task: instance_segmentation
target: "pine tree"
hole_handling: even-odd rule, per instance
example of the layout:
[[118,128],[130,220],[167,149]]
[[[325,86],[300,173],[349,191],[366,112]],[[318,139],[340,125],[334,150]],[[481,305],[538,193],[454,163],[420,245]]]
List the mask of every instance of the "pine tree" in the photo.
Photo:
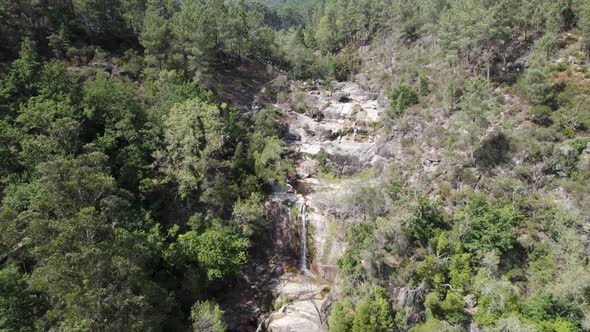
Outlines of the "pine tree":
[[165,9],[159,0],[150,0],[144,18],[142,31],[139,39],[142,45],[145,49],[145,60],[147,65],[157,67],[158,71],[165,69],[169,58],[171,33],[168,25],[168,21],[165,17]]

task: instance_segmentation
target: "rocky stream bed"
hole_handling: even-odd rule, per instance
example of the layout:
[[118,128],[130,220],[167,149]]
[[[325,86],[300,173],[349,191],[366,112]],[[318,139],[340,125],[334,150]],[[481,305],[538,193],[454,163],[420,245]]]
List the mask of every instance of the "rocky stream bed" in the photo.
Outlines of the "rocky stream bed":
[[[383,120],[385,108],[354,82],[339,83],[332,89],[324,89],[320,86],[303,84],[299,88],[305,92],[305,102],[312,109],[297,113],[286,104],[276,104],[286,115],[288,126],[289,150],[295,153],[297,177],[285,190],[277,191],[271,198],[269,205],[271,222],[275,224],[275,251],[279,253],[300,252],[299,263],[286,269],[273,285],[277,310],[260,316],[258,330],[287,331],[320,331],[327,328],[326,321],[330,303],[330,290],[338,285],[338,277],[335,263],[344,251],[343,243],[327,239],[329,219],[339,214],[338,197],[347,193],[355,185],[352,180],[336,181],[324,181],[320,175],[320,153],[325,156],[326,167],[340,175],[352,175],[368,167],[384,168],[392,157],[381,153],[381,138],[376,134],[379,122]],[[301,253],[302,242],[309,242],[305,255]],[[350,211],[341,211],[344,216]]]

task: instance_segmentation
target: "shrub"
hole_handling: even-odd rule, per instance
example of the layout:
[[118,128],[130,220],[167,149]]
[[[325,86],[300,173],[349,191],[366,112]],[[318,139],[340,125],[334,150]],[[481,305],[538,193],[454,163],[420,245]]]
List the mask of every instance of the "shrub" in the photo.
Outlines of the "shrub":
[[443,230],[448,228],[447,216],[444,210],[438,202],[434,202],[423,196],[418,196],[416,200],[409,205],[408,213],[408,217],[404,219],[402,227],[402,232],[412,244],[421,244],[426,245],[430,239],[438,235]]
[[547,74],[543,70],[537,69],[528,69],[524,77],[524,83],[526,87],[526,93],[529,99],[533,104],[540,105],[545,105],[552,106],[555,102],[555,95],[554,91],[553,82],[549,78]]
[[371,224],[365,222],[352,226],[349,232],[349,246],[342,257],[337,262],[339,273],[343,276],[349,276],[355,278],[363,279],[367,277],[367,274],[362,264],[362,259],[361,254],[370,244],[373,232]]
[[532,107],[529,111],[530,116],[532,117],[532,121],[537,124],[543,126],[547,127],[551,125],[553,123],[552,118],[552,111],[550,107],[549,106],[541,105],[537,105]]
[[586,148],[589,142],[590,142],[590,138],[579,138],[574,140],[570,140],[566,142],[565,143],[575,149],[578,155],[582,153]]
[[392,113],[396,116],[400,116],[409,107],[418,103],[418,95],[415,90],[415,89],[407,85],[403,84],[395,88],[392,93],[390,99],[391,105],[391,109]]
[[466,205],[462,207],[455,217],[457,221],[464,224],[461,228],[468,229],[461,239],[466,250],[470,252],[477,252],[481,253],[485,252],[494,251],[504,252],[512,247],[513,233],[513,228],[516,218],[516,213],[509,204],[495,203],[489,202],[490,198],[482,194],[473,194],[469,199]]
[[317,160],[319,165],[319,169],[321,173],[328,173],[330,172],[330,168],[328,167],[329,155],[322,147],[316,156],[316,160]]
[[573,107],[576,101],[576,97],[581,94],[579,88],[574,85],[570,84],[563,84],[558,87],[562,89],[557,96],[557,104],[559,108],[569,108]]
[[509,159],[510,144],[510,140],[504,133],[498,132],[500,133],[495,133],[483,139],[479,147],[475,150],[474,155],[475,161],[477,166],[484,169],[490,169],[497,165],[501,164]]
[[520,303],[520,311],[524,316],[538,321],[550,319],[552,318],[550,314],[550,307],[553,306],[551,297],[546,294],[542,293],[532,297],[528,298]]
[[448,292],[444,298],[444,300],[441,300],[442,296],[436,292],[431,292],[426,297],[424,305],[434,318],[448,321],[452,323],[459,323],[465,319],[465,315],[463,312],[464,302],[461,294],[453,292]]
[[408,331],[413,332],[424,332],[439,331],[444,332],[455,331],[459,331],[462,329],[458,328],[457,329],[449,327],[439,320],[435,319],[428,319],[425,323],[419,324],[413,327]]
[[420,96],[426,96],[430,93],[430,89],[429,84],[430,84],[429,79],[423,76],[420,76],[419,85]]
[[353,321],[352,332],[376,331],[392,331],[395,327],[395,323],[387,295],[387,291],[378,285],[374,290],[374,297],[367,299],[363,302],[357,305],[356,310],[356,314]]
[[506,314],[517,310],[517,288],[508,280],[504,278],[500,280],[486,277],[490,274],[489,267],[481,269],[474,279],[474,283],[478,288],[476,293],[479,309],[473,316],[475,322],[481,326],[492,326],[501,317]]
[[355,59],[349,56],[344,56],[342,57],[334,57],[330,63],[330,71],[332,76],[338,81],[345,81],[349,79],[353,75],[355,71],[356,63]]
[[191,309],[190,317],[192,321],[193,331],[201,331],[220,332],[226,330],[226,326],[222,319],[223,313],[220,309],[218,305],[207,301],[203,302],[199,302],[195,303]]
[[552,72],[566,72],[572,69],[571,68],[571,67],[569,63],[570,62],[564,61],[553,65],[551,65],[549,67],[549,71]]
[[332,308],[331,313],[329,320],[330,331],[337,332],[344,332],[351,331],[353,323],[354,317],[354,306],[350,298],[345,298],[344,300],[334,303]]
[[558,111],[553,113],[553,120],[555,123],[556,128],[558,128],[563,135],[568,138],[573,138],[577,132],[589,130],[587,129],[590,128],[590,108],[588,108],[584,105],[580,105],[578,106],[570,108],[563,108]]
[[301,91],[297,91],[293,93],[293,95],[291,105],[292,108],[295,112],[300,113],[304,113],[308,105],[305,93]]

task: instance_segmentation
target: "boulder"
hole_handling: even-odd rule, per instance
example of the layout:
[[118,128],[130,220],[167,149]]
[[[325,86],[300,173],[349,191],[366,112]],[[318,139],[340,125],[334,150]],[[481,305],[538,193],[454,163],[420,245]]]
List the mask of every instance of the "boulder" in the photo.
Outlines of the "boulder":
[[335,153],[330,156],[327,166],[335,173],[340,175],[349,176],[356,174],[363,169],[361,162],[358,156],[349,155],[337,153]]
[[318,173],[319,165],[318,161],[313,159],[306,159],[298,165],[297,170],[299,176],[303,179],[311,177],[316,177]]
[[475,308],[477,304],[477,300],[475,295],[473,294],[469,294],[465,296],[464,297],[463,299],[465,303],[465,309],[471,309]]
[[583,64],[583,60],[576,58],[578,57],[572,56],[570,55],[568,58],[568,62],[572,65],[581,65]]
[[560,145],[559,151],[560,155],[566,158],[573,158],[576,156],[576,152],[575,148],[569,145],[562,145],[561,147]]
[[388,163],[388,160],[385,158],[381,156],[375,155],[371,161],[370,164],[370,166],[381,170],[385,169]]
[[590,153],[585,153],[580,159],[578,166],[579,169],[585,171],[590,171]]
[[397,305],[407,308],[413,307],[416,304],[422,303],[424,299],[424,290],[420,287],[412,288],[402,287],[397,290],[397,299],[396,301]]
[[338,270],[337,266],[333,265],[321,264],[323,263],[318,262],[314,262],[312,266],[312,270],[314,274],[329,282],[335,282],[337,278],[338,274]]
[[347,103],[352,101],[352,100],[349,95],[349,94],[342,92],[336,92],[334,93],[333,93],[332,97],[335,102],[342,103]]
[[296,142],[301,140],[301,135],[297,134],[298,133],[287,132],[281,137],[285,140],[289,142]]

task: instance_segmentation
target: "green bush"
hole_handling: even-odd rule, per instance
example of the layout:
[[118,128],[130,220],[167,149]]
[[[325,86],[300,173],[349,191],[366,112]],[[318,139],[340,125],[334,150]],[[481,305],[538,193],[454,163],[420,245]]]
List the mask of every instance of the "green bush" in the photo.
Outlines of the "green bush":
[[506,204],[502,202],[491,202],[492,199],[482,194],[473,194],[468,201],[459,211],[455,216],[455,221],[461,223],[466,230],[461,239],[467,252],[480,253],[492,251],[504,252],[512,247],[512,242],[514,237],[513,230],[516,221],[517,213],[510,204]]
[[351,78],[355,71],[356,63],[357,62],[354,58],[344,55],[346,56],[341,56],[330,58],[329,61],[330,66],[329,71],[331,75],[338,81],[345,81]]
[[521,302],[519,306],[522,314],[530,319],[539,321],[544,320],[551,319],[550,311],[552,306],[553,306],[551,297],[546,294],[539,294],[539,295],[529,298]]
[[553,113],[553,120],[555,123],[555,127],[559,129],[562,134],[567,138],[571,138],[575,137],[577,132],[586,131],[590,128],[590,108],[586,108],[586,105],[581,104],[574,107],[563,108],[558,111]]
[[395,88],[392,92],[390,99],[391,107],[391,111],[394,116],[398,116],[402,115],[405,110],[411,106],[418,103],[418,95],[414,88],[404,84],[402,84]]
[[523,82],[526,90],[526,94],[530,102],[536,105],[542,105],[553,106],[555,103],[555,93],[553,83],[544,70],[532,68],[526,71]]
[[428,319],[425,323],[419,324],[413,327],[408,331],[413,332],[430,332],[434,331],[447,332],[461,331],[461,329],[459,328],[454,328],[450,327],[439,320],[435,319]]
[[564,143],[572,147],[573,147],[578,155],[582,153],[586,148],[589,142],[590,142],[590,138],[577,138],[579,139],[565,141],[567,142]]
[[549,66],[549,71],[552,72],[565,72],[571,70],[571,67],[569,63],[570,62],[565,61],[552,65]]
[[357,332],[372,331],[379,332],[392,331],[396,326],[396,321],[394,317],[394,313],[389,302],[387,290],[379,286],[372,289],[372,294],[365,297],[361,302],[353,303],[351,298],[347,297],[340,301],[334,303],[329,320],[330,331],[337,332]]
[[395,323],[387,295],[387,291],[378,285],[374,290],[374,296],[357,305],[356,310],[356,314],[353,321],[352,331],[356,332],[373,331],[377,332],[382,331],[390,331],[394,329]]
[[402,232],[408,239],[412,243],[416,245],[420,244],[425,245],[429,242],[430,239],[438,235],[443,230],[448,228],[447,216],[444,210],[440,204],[433,202],[425,196],[418,196],[409,206],[408,217],[402,222]]
[[373,232],[373,228],[371,224],[365,222],[352,226],[349,232],[349,246],[342,257],[338,261],[338,270],[342,276],[348,276],[363,279],[367,277],[367,274],[362,264],[362,259],[361,254],[370,244]]
[[570,84],[561,84],[557,87],[561,89],[557,97],[557,104],[559,108],[570,108],[575,106],[576,101],[576,97],[578,97],[581,93],[578,87],[574,85]]
[[341,301],[339,301],[333,304],[329,321],[330,331],[335,332],[344,332],[351,331],[352,329],[354,317],[354,305],[350,298],[346,298]]
[[460,293],[452,292],[448,292],[444,298],[437,292],[431,292],[426,297],[425,306],[434,318],[444,320],[453,323],[461,323],[466,317],[463,311],[464,304],[463,297]]
[[529,115],[532,117],[532,121],[535,123],[545,127],[549,126],[553,123],[552,118],[552,111],[550,107],[545,105],[537,105],[532,107],[529,111]]
[[478,148],[474,152],[474,158],[477,166],[485,170],[488,170],[496,166],[509,160],[510,144],[510,139],[503,132],[498,132],[490,135],[482,140]]
[[429,78],[423,77],[425,76],[420,76],[419,85],[420,96],[427,96],[430,92],[430,86],[429,88],[430,83],[428,79]]
[[581,310],[577,307],[568,299],[561,299],[545,293],[541,293],[523,300],[519,304],[519,310],[520,314],[531,322],[539,327],[541,331],[578,331],[580,322],[584,320],[584,315]]
[[198,302],[193,305],[191,309],[190,317],[192,322],[193,331],[201,331],[220,332],[225,331],[227,327],[222,318],[223,312],[217,304],[207,301],[202,302]]

